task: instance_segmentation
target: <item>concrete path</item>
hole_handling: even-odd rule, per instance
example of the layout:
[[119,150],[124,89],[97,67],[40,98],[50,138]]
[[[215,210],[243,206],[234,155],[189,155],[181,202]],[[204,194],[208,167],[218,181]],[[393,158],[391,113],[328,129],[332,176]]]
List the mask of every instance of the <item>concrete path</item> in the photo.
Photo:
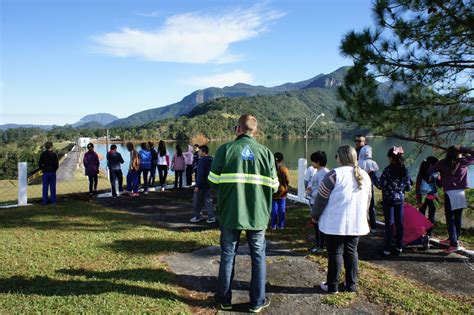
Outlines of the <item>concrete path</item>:
[[69,152],[62,162],[60,163],[59,168],[57,172],[57,182],[65,182],[74,180],[75,176],[74,175],[77,170],[77,166],[80,162],[81,154],[81,148],[76,145],[73,150]]

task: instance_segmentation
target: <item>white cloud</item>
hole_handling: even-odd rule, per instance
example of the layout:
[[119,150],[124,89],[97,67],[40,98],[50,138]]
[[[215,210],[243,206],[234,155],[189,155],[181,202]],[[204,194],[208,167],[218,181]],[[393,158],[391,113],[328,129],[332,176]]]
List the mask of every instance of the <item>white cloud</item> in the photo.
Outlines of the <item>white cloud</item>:
[[234,70],[234,71],[206,76],[200,76],[192,77],[182,82],[185,84],[201,88],[208,87],[220,87],[229,86],[233,85],[237,83],[247,83],[249,84],[253,82],[253,77],[250,73],[240,70]]
[[175,15],[167,18],[164,25],[157,30],[149,31],[125,27],[118,32],[107,33],[93,37],[99,51],[111,55],[121,57],[140,57],[150,61],[163,62],[196,63],[200,64],[211,63],[229,63],[240,59],[241,56],[230,53],[230,44],[255,37],[266,30],[268,23],[283,16],[281,12],[264,10],[260,6],[244,10],[236,10],[229,13],[213,15],[208,15],[197,13],[190,13]]

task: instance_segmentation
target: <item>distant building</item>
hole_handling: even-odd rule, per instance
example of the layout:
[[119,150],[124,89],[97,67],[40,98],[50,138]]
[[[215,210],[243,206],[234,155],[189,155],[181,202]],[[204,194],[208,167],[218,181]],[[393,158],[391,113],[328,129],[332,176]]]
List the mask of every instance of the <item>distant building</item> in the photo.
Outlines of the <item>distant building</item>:
[[79,139],[78,137],[77,143],[80,147],[84,148],[86,147],[89,142],[90,144],[91,138],[89,137],[80,137]]

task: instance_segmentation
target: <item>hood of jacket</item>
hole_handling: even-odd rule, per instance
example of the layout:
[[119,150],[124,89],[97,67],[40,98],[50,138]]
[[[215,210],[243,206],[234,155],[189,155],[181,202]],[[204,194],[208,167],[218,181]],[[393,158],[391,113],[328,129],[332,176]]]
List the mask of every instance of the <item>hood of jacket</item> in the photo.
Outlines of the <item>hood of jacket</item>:
[[364,160],[368,159],[372,159],[372,149],[370,145],[364,145],[361,149],[359,155],[359,159]]

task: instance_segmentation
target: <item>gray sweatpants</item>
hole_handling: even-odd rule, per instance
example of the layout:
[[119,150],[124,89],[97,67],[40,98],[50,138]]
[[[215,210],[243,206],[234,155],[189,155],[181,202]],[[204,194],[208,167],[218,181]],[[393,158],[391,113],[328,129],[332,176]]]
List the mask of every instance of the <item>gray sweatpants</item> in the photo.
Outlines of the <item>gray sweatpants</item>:
[[205,205],[208,214],[208,218],[211,218],[215,216],[213,207],[213,203],[211,189],[209,188],[202,188],[204,189],[199,189],[199,192],[194,192],[193,201],[193,207],[194,211],[197,216],[200,216],[200,213],[204,205]]

